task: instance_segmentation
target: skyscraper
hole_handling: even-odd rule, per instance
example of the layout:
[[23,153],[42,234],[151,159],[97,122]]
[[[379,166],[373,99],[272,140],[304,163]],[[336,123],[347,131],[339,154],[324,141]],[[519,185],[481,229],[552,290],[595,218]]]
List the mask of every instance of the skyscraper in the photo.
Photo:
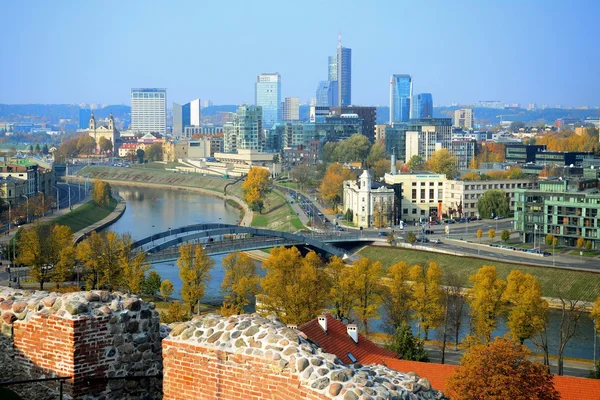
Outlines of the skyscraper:
[[235,153],[239,150],[244,149],[257,150],[261,150],[261,144],[263,125],[262,121],[263,115],[263,109],[259,106],[241,105],[233,116],[233,120],[224,125],[224,152],[229,153]]
[[80,129],[84,129],[88,128],[88,126],[92,113],[91,109],[89,109],[83,108],[79,110],[79,119],[78,128]]
[[183,105],[173,103],[173,136],[178,139],[184,132],[186,127],[191,126],[199,127],[201,123],[201,99],[196,99]]
[[338,106],[338,89],[338,80],[329,80],[327,81],[320,81],[316,93],[316,106],[331,107]]
[[167,98],[166,89],[152,88],[135,88],[131,90],[131,131],[146,133],[152,132],[166,134],[166,104]]
[[389,120],[390,124],[396,122],[407,122],[410,117],[410,99],[412,95],[412,79],[410,75],[404,74],[395,74],[391,76],[390,85],[390,116]]
[[433,106],[432,95],[429,93],[419,93],[411,97],[410,107],[410,119],[432,118],[433,114]]
[[282,112],[282,121],[294,121],[299,120],[299,97],[287,97],[283,103]]
[[274,124],[280,120],[281,116],[281,77],[279,73],[266,73],[258,75],[255,90],[255,105],[262,107],[262,122],[264,127],[270,129]]
[[341,47],[341,41],[339,42],[337,52],[337,70],[338,92],[338,106],[347,106],[351,105],[351,49],[349,48]]
[[336,55],[328,57],[328,80],[331,81],[337,81],[338,79],[338,72],[337,53]]

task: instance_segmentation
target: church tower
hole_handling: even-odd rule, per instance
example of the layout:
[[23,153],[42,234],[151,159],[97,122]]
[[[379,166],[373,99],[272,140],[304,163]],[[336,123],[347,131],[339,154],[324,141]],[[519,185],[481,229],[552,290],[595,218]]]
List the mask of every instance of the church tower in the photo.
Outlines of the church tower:
[[112,115],[112,113],[110,113],[108,123],[108,128],[113,134],[114,132],[114,119]]
[[96,127],[96,123],[94,114],[92,113],[90,117],[89,124],[89,132],[91,136],[93,131],[95,134]]

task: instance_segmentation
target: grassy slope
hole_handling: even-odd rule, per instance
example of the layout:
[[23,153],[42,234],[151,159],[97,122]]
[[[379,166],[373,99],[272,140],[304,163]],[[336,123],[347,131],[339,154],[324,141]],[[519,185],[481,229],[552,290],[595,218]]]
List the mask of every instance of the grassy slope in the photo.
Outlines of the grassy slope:
[[404,261],[410,265],[435,261],[443,271],[450,271],[458,276],[465,282],[465,286],[472,286],[467,277],[477,272],[482,265],[491,265],[496,267],[500,276],[506,278],[512,269],[518,269],[525,273],[529,273],[536,277],[541,283],[544,296],[557,298],[561,295],[566,298],[593,301],[600,295],[600,274],[542,267],[528,266],[474,258],[454,256],[438,253],[398,248],[374,247],[363,248],[358,254],[371,259],[381,261],[384,266],[388,267],[397,262]]
[[108,216],[115,208],[117,204],[117,200],[112,198],[108,208],[102,208],[97,206],[95,202],[90,201],[71,212],[60,217],[52,221],[53,224],[66,225],[70,227],[72,232],[74,233],[86,227],[98,222]]
[[283,195],[276,190],[271,190],[267,195],[265,203],[265,207],[262,214],[255,213],[252,223],[253,226],[283,231],[293,231],[303,229],[305,228]]

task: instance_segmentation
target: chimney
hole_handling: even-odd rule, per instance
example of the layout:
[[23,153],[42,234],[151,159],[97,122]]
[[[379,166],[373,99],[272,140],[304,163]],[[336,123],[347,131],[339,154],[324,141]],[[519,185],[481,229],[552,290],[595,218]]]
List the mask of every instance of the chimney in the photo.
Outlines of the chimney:
[[396,170],[396,161],[395,150],[393,150],[393,152],[391,156],[391,171],[390,171],[392,175],[395,175],[397,171]]
[[321,327],[324,331],[326,334],[327,332],[327,317],[325,314],[318,316],[318,322]]
[[355,343],[358,344],[358,336],[357,325],[355,324],[348,324],[347,327],[347,331],[348,335],[352,338]]
[[291,329],[296,329],[297,331],[298,327],[297,324],[287,324],[287,327]]

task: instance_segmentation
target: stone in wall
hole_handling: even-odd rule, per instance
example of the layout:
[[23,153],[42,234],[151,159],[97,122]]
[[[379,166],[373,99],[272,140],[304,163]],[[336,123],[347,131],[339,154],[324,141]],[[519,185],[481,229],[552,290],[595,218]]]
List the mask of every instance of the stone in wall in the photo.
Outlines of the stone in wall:
[[124,379],[108,380],[103,378],[158,375],[162,373],[161,337],[159,316],[152,303],[143,302],[135,296],[103,291],[91,291],[60,294],[43,291],[31,291],[0,288],[0,332],[11,341],[3,340],[6,350],[14,355],[15,360],[31,377],[48,376],[71,376],[67,392],[71,397],[87,399],[119,399],[160,398],[162,379]]
[[[371,399],[375,400],[389,399],[431,400],[445,398],[443,393],[432,388],[428,380],[413,373],[402,373],[380,365],[346,365],[334,355],[326,353],[316,344],[303,338],[297,330],[286,327],[275,317],[263,318],[257,314],[226,317],[211,314],[189,322],[171,325],[172,330],[163,342],[165,399],[191,399],[202,395],[213,399],[214,393],[205,393],[221,386],[205,385],[206,381],[216,379],[230,385],[260,382],[268,387],[243,387],[244,398],[281,398],[268,390],[281,390],[280,397],[289,398],[290,392],[283,385],[293,386],[297,380],[311,399],[341,399],[346,400]],[[243,388],[234,388],[230,391],[223,389],[222,399],[238,399]],[[257,365],[264,366],[270,372],[254,380],[253,374],[264,373]],[[182,375],[179,369],[191,370],[190,376]],[[204,374],[194,372],[205,368]],[[235,372],[241,369],[247,373]]]

